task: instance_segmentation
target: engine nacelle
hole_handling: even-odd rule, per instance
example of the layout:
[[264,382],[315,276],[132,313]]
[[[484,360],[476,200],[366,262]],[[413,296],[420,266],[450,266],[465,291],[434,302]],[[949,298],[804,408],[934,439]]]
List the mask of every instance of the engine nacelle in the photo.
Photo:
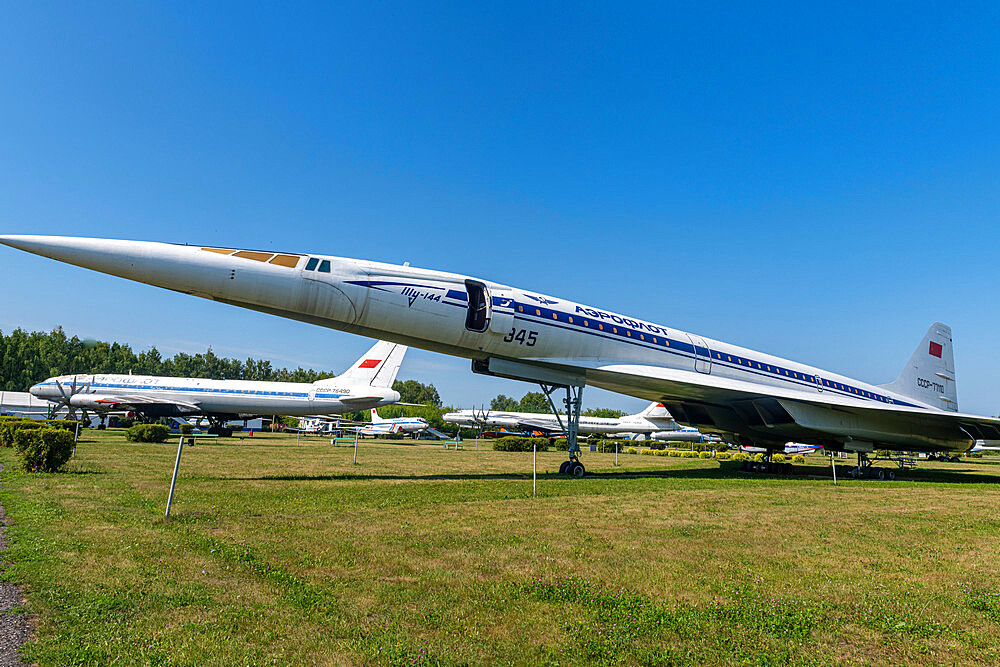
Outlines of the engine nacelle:
[[75,394],[71,396],[69,402],[72,407],[95,410],[103,409],[107,410],[113,408],[118,400],[114,396],[88,393],[86,394]]

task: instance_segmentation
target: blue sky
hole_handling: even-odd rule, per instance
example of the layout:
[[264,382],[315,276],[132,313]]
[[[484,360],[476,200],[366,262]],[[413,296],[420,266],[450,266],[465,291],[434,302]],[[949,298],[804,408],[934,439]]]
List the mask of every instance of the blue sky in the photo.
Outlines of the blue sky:
[[[465,272],[618,311],[880,383],[892,380],[934,319],[954,327],[960,407],[990,415],[1000,412],[997,285],[1000,197],[1000,52],[997,4],[842,4],[835,7],[693,3],[677,5],[462,3],[436,5],[241,3],[20,3],[6,7],[0,29],[0,227],[3,232],[69,234],[319,252]],[[0,330],[63,327],[70,333],[175,351],[262,356],[280,364],[339,369],[365,351],[368,340],[167,292],[4,249],[0,253]],[[530,386],[471,375],[465,361],[413,350],[401,374],[438,385],[445,402],[468,407],[502,392],[519,396]],[[585,404],[640,409],[642,402],[589,389]]]

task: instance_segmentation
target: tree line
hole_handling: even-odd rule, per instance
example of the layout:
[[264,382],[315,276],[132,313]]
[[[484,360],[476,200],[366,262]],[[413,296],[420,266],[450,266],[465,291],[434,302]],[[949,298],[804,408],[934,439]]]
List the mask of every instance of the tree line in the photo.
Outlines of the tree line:
[[336,374],[329,371],[320,371],[298,367],[294,369],[274,368],[270,361],[248,358],[244,361],[217,356],[209,346],[205,353],[194,354],[180,353],[166,359],[155,347],[136,353],[128,344],[81,339],[76,336],[68,337],[61,327],[49,332],[27,332],[17,328],[6,336],[0,330],[0,389],[7,391],[27,391],[30,386],[51,376],[78,374],[128,374],[205,378],[295,382],[312,382]]
[[[519,401],[503,394],[499,395],[492,400],[489,407],[490,411],[513,412],[542,413],[551,413],[552,409],[543,392],[527,392]],[[585,416],[612,418],[616,418],[626,415],[624,411],[606,408],[592,408],[581,412]],[[560,408],[559,413],[564,414],[565,410]],[[560,399],[556,399],[557,405]]]

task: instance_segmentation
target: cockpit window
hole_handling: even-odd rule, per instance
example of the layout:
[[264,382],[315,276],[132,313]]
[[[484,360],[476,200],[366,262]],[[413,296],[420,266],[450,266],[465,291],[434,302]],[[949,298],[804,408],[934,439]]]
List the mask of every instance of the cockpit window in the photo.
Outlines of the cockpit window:
[[313,257],[308,260],[304,270],[311,271],[315,269],[319,261],[317,258]]
[[329,260],[322,260],[319,266],[318,272],[331,273],[331,264]]

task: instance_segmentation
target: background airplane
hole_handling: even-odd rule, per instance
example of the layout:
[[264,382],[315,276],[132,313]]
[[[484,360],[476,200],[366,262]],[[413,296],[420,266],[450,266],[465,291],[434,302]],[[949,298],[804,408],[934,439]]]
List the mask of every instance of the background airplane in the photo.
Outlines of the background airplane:
[[[444,414],[443,421],[468,427],[476,426],[513,429],[551,434],[566,432],[568,424],[566,415],[500,411],[467,409]],[[653,402],[641,413],[615,418],[607,418],[583,416],[579,418],[578,434],[598,434],[637,433],[648,434],[681,429],[663,405]]]
[[868,475],[869,453],[879,449],[914,451],[966,451],[981,439],[991,445],[1000,440],[999,419],[958,412],[951,329],[934,322],[895,382],[879,386],[786,359],[632,317],[459,274],[315,254],[279,253],[120,240],[35,236],[1,236],[1,243],[79,266],[242,307],[471,359],[473,372],[538,383],[550,399],[557,389],[566,392],[563,400],[568,416],[569,459],[560,470],[583,476],[577,440],[582,391],[587,384],[664,404],[677,421],[720,436],[728,442],[779,452],[787,441],[813,442],[829,450],[857,452],[859,475]]
[[376,409],[372,408],[370,412],[371,420],[369,424],[358,427],[358,434],[363,435],[383,435],[401,433],[415,433],[427,430],[429,426],[427,421],[419,417],[402,417],[387,419],[379,417]]
[[204,416],[211,421],[210,432],[220,432],[226,421],[262,415],[301,415],[336,414],[399,402],[399,394],[391,389],[407,347],[395,343],[380,341],[341,375],[311,383],[266,382],[129,375],[79,375],[52,377],[31,387],[30,394],[66,407],[73,418],[76,410],[101,412],[132,411],[147,419],[169,416],[185,417]]
[[658,431],[650,434],[649,439],[657,441],[668,442],[720,442],[719,437],[708,434],[704,434],[694,427],[679,427],[674,430]]

